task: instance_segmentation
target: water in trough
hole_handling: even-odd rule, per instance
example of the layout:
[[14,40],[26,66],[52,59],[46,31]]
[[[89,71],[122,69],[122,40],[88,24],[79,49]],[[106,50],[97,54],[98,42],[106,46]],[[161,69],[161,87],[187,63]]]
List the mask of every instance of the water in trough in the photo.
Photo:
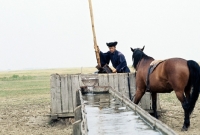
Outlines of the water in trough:
[[111,94],[87,94],[82,96],[85,103],[85,107],[87,114],[87,119],[89,132],[87,133],[90,135],[162,135],[162,133],[156,130],[153,130],[152,127],[142,120],[140,116],[130,109],[124,104],[122,103],[118,100],[114,98],[113,98]]

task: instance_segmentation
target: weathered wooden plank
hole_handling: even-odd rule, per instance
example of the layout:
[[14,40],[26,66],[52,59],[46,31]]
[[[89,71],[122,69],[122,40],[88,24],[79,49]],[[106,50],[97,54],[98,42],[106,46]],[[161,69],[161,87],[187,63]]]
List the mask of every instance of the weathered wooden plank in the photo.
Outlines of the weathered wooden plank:
[[69,94],[68,91],[68,84],[67,75],[61,75],[61,93],[62,107],[62,112],[65,113],[69,112],[69,107],[68,94]]
[[[135,93],[135,78],[133,73],[125,73],[124,75],[123,73],[124,79],[124,87],[125,91],[124,95],[128,98],[130,98],[128,99],[132,98]],[[131,93],[131,98],[130,96]],[[129,92],[130,90],[130,94]]]
[[118,76],[118,84],[119,82],[118,88],[120,93],[124,95],[125,94],[125,90],[127,85],[127,76],[126,78],[127,75],[123,73],[119,73]]
[[[152,110],[152,100],[151,93],[150,92],[146,92],[142,98],[140,102],[141,109],[142,108],[145,110]],[[157,92],[157,110],[160,111],[161,109],[160,104],[159,95]]]
[[61,110],[61,98],[60,83],[60,76],[55,74],[56,75],[52,75],[51,78],[51,95],[52,103],[51,107],[52,105],[51,112],[53,114],[59,113],[63,112]]
[[71,75],[72,87],[72,91],[73,103],[74,109],[76,106],[76,92],[79,88],[80,90],[79,79],[79,75]]
[[68,98],[69,108],[69,112],[74,112],[74,108],[73,99],[72,84],[71,75],[67,75],[67,78],[68,82],[67,80],[68,84]]
[[81,86],[85,86],[82,82],[82,80],[83,74],[80,74],[79,77],[79,84],[80,88]]
[[118,74],[118,90],[119,92],[123,92],[123,76],[120,74]]
[[59,114],[47,114],[47,116],[51,117],[51,119],[64,118],[70,118],[74,117],[74,113],[61,113]]
[[141,102],[141,107],[145,110],[146,109],[150,109],[151,111],[152,107],[151,105],[152,103],[152,102],[151,98],[152,100],[151,95],[149,92],[146,92],[142,98],[140,102]]
[[55,74],[53,75],[51,75],[51,94],[52,104],[51,113],[54,114],[63,112],[61,110],[61,99],[60,84],[60,76]]
[[[79,77],[79,86],[82,87],[80,86],[85,86],[82,82],[82,78],[98,78],[98,74],[80,74]],[[94,85],[94,86],[98,86],[98,83]]]
[[99,81],[99,86],[109,86],[108,78],[108,74],[100,74],[98,75]]
[[57,112],[57,113],[61,113],[62,112],[61,108],[62,110],[61,103],[61,88],[60,84],[61,86],[60,79],[60,75],[56,75],[56,100],[57,98],[56,102],[57,108],[56,106],[57,110],[56,108]]
[[109,84],[112,88],[118,91],[118,74],[115,74],[111,73],[113,74],[108,74],[108,78]]
[[119,91],[119,85],[118,78],[118,74],[114,74],[113,78],[114,88],[116,91]]
[[135,78],[135,73],[130,73],[129,75],[130,85],[130,89],[132,96],[134,96],[136,91],[136,87]]
[[96,93],[102,93],[110,91],[109,90],[109,86],[94,86],[93,88],[93,92]]
[[51,109],[50,107],[51,113],[50,111],[51,114],[56,113],[56,106],[55,102],[56,102],[55,96],[56,88],[56,75],[54,74],[53,73],[50,77],[50,86],[51,92],[50,90],[51,94]]
[[81,105],[77,107],[76,107],[74,111],[74,117],[75,121],[82,120],[81,106],[83,106]]
[[68,118],[71,117],[69,118],[74,117],[74,113],[60,113],[62,114],[57,114],[59,118]]
[[123,74],[124,78],[124,94],[128,99],[129,97],[129,90],[128,81],[129,77],[128,73],[125,73]]
[[160,111],[161,109],[159,96],[159,93],[157,93],[157,110]]
[[81,120],[79,120],[73,123],[73,135],[82,135],[81,130]]
[[114,90],[114,77],[113,79],[114,75],[115,74],[108,74],[108,76],[109,86],[113,88]]
[[79,95],[79,90],[77,90],[76,93],[76,106],[75,107],[79,106],[80,104],[81,106],[80,94]]

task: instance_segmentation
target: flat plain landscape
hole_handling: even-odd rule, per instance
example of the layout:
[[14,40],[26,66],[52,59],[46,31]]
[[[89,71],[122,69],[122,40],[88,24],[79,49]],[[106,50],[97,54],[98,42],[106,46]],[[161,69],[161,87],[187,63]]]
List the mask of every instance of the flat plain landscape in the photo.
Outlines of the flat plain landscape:
[[[47,116],[50,112],[50,75],[55,73],[62,74],[70,74],[81,73],[81,70],[80,68],[70,68],[66,69],[55,69],[39,70],[17,71],[1,71],[0,74],[0,135],[8,135],[25,135],[29,134],[38,135],[53,135],[57,134],[64,135],[72,135],[72,124],[73,120],[69,119],[65,120],[61,120],[57,122],[52,122],[48,116]],[[183,111],[180,103],[173,92],[169,94],[160,94],[160,104],[163,111],[159,119],[173,129],[180,135],[199,135],[200,133],[199,129],[200,125],[200,103],[199,99],[197,103],[191,118],[191,125],[188,132],[180,132],[183,122]],[[95,72],[97,70],[94,68],[83,68],[82,73],[91,73]]]

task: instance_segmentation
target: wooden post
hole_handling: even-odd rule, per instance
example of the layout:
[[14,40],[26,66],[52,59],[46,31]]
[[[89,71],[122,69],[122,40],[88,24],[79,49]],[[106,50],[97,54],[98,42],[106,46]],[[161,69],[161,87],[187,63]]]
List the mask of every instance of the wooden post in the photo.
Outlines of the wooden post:
[[99,53],[99,49],[97,43],[95,30],[94,26],[94,22],[93,13],[92,4],[91,0],[88,0],[89,4],[90,14],[91,19],[92,29],[94,41],[94,47],[97,61],[98,66],[101,67],[100,57]]

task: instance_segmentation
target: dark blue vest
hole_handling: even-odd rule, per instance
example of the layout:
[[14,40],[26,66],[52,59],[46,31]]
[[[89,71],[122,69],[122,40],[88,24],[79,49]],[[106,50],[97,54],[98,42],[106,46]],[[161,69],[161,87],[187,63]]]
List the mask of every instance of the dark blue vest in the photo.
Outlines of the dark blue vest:
[[100,56],[101,64],[103,67],[105,64],[109,64],[110,60],[113,66],[117,71],[119,73],[129,73],[130,71],[128,67],[127,66],[126,60],[123,54],[120,52],[116,50],[114,53],[109,52],[109,51],[106,53],[104,53],[100,52]]

